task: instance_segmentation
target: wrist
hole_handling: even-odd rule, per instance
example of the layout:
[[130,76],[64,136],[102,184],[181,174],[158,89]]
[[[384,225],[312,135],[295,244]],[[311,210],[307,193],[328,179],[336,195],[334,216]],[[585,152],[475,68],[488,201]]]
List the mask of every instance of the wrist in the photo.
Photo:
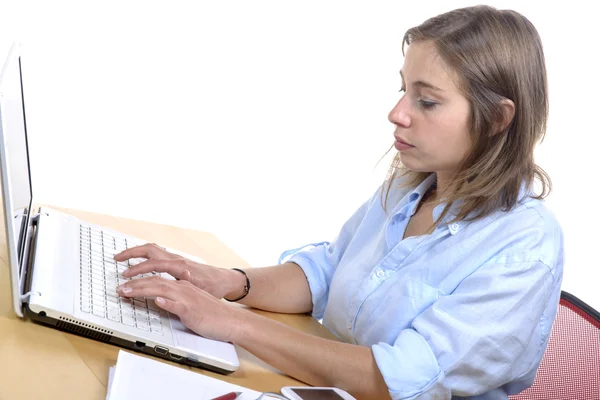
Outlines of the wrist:
[[235,322],[231,331],[229,340],[230,342],[241,346],[244,339],[247,339],[253,323],[253,320],[258,316],[245,308],[238,307],[234,307],[236,315]]
[[246,286],[246,276],[242,273],[235,270],[231,269],[227,270],[228,276],[227,282],[229,282],[229,287],[227,292],[224,296],[224,298],[229,300],[236,299],[244,295]]

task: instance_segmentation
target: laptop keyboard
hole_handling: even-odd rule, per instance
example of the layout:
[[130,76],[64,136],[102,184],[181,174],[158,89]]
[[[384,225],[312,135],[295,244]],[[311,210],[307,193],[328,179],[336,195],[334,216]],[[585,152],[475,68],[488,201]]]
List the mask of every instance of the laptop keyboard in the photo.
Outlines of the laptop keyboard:
[[155,275],[156,273],[143,274],[132,278],[124,278],[121,273],[139,260],[134,259],[123,262],[116,262],[113,258],[114,254],[138,245],[125,237],[120,237],[109,234],[91,226],[80,225],[80,311],[158,335],[163,335],[163,326],[161,316],[168,316],[165,311],[158,308],[153,301],[145,298],[126,298],[120,297],[115,288],[129,280]]

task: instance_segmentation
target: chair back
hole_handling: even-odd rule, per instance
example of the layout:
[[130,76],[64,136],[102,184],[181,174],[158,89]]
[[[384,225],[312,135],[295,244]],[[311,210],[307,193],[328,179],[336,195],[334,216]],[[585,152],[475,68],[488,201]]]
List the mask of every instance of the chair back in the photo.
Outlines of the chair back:
[[561,297],[557,316],[552,329],[550,339],[539,368],[534,383],[531,387],[516,395],[510,396],[510,400],[600,400],[600,313],[573,295],[563,291]]

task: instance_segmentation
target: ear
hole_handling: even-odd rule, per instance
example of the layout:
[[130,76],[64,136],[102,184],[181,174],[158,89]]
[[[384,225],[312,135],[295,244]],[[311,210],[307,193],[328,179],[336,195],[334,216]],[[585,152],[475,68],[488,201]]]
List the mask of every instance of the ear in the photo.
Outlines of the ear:
[[506,130],[506,129],[510,124],[513,120],[515,113],[515,106],[513,101],[509,99],[503,99],[500,103],[501,109],[501,113],[498,119],[494,125],[494,135],[502,132]]

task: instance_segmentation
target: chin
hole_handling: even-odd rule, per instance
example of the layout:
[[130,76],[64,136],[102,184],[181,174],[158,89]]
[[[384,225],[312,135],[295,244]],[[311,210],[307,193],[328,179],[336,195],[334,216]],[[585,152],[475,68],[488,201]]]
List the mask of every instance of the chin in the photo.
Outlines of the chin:
[[407,169],[414,172],[431,172],[431,170],[424,165],[418,160],[413,157],[408,157],[400,153],[400,160],[403,166]]

